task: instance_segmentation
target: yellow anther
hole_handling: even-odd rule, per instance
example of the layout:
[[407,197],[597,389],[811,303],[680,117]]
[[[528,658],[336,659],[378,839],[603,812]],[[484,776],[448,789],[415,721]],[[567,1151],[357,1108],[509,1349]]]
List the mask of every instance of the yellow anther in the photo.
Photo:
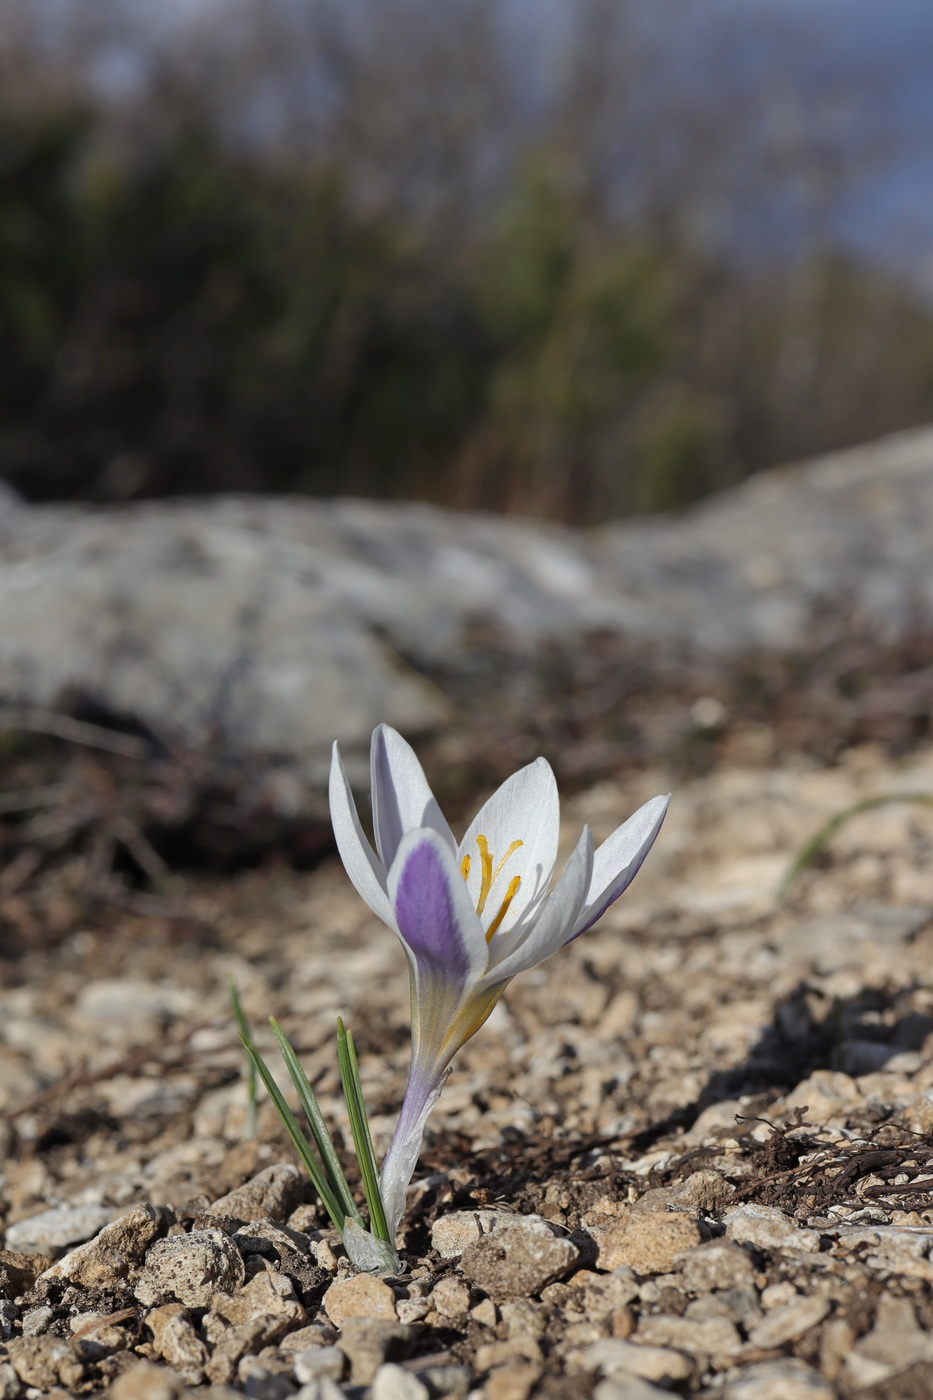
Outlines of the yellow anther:
[[509,883],[505,897],[495,918],[490,925],[486,932],[486,942],[490,942],[493,936],[497,932],[505,917],[512,901],[521,884],[521,876],[514,876]]
[[478,835],[475,840],[479,850],[481,863],[481,885],[477,905],[477,911],[481,916],[491,887],[493,877],[492,856],[489,852],[487,838],[483,835]]
[[[493,855],[489,850],[487,837],[481,834],[476,837],[476,844],[479,850],[481,865],[481,882],[479,896],[477,902],[477,912],[482,915],[492,886],[508,860],[515,851],[524,844],[521,840],[513,841],[496,866],[493,866]],[[470,855],[465,855],[461,863],[461,869],[464,879],[468,878],[470,871]],[[514,891],[510,883],[507,901],[513,897]]]

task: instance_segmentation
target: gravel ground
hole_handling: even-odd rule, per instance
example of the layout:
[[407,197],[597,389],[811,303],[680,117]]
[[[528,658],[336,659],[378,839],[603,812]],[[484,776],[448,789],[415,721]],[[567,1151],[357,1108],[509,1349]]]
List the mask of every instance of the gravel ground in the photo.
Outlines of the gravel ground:
[[[43,930],[16,894],[0,897],[0,917],[22,937],[2,970],[0,1041],[5,1246],[0,1259],[0,1397],[110,1393],[117,1400],[175,1400],[187,1396],[378,1400],[526,1400],[532,1396],[638,1400],[672,1394],[742,1400],[901,1400],[933,1394],[933,807],[899,801],[862,814],[840,829],[780,906],[773,893],[793,853],[824,821],[852,802],[891,793],[933,794],[933,749],[893,762],[874,746],[852,747],[832,769],[804,760],[762,764],[769,736],[749,725],[713,774],[678,784],[669,821],[636,884],[595,930],[513,985],[485,1028],[461,1053],[432,1121],[399,1239],[407,1271],[395,1280],[354,1276],[303,1179],[268,1103],[261,1106],[257,1139],[247,1140],[242,1060],[226,1001],[230,973],[256,1026],[275,1012],[296,1044],[330,1121],[343,1122],[333,1037],[338,1013],[354,1028],[378,1151],[387,1143],[407,1067],[407,976],[397,940],[374,921],[333,861],[303,875],[284,869],[189,884],[187,923],[110,910],[76,928],[68,900]],[[642,771],[623,790],[610,780],[574,796],[567,809],[567,847],[584,819],[602,836],[641,800],[670,785],[665,773]]]

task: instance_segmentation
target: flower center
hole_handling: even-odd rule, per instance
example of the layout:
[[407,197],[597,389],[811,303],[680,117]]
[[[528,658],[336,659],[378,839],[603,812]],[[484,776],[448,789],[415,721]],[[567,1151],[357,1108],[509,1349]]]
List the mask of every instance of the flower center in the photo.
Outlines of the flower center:
[[[481,883],[477,906],[477,913],[482,916],[492,885],[513,853],[524,844],[521,840],[513,841],[499,861],[494,864],[494,855],[489,851],[487,838],[483,835],[478,835],[476,839],[481,865]],[[495,916],[486,931],[486,939],[488,943],[502,924],[511,903],[520,886],[521,876],[514,876],[509,882],[505,896]],[[466,853],[461,860],[461,872],[465,880],[469,877],[471,866],[471,855]]]

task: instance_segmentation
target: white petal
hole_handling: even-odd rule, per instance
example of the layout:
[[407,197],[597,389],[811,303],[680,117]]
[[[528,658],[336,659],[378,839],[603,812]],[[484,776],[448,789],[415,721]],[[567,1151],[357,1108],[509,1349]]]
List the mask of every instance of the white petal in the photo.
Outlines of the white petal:
[[645,804],[611,835],[595,852],[592,876],[584,907],[577,920],[575,936],[592,925],[633,880],[658,834],[671,800],[669,794],[653,798]]
[[[525,919],[544,897],[553,872],[559,842],[559,803],[556,781],[549,764],[541,757],[507,779],[484,805],[471,823],[460,845],[459,856],[470,858],[467,887],[475,906],[480,904],[483,875],[483,865],[477,838],[484,837],[495,877],[484,901],[481,918],[486,928],[495,920],[514,878],[522,878],[498,929],[506,931]],[[509,848],[516,842],[522,843],[506,858]]]
[[334,742],[330,774],[329,797],[331,819],[339,853],[351,882],[370,909],[392,929],[396,928],[393,910],[387,891],[387,873],[376,857],[363,831],[344,766],[339,754],[338,745]]
[[394,730],[385,724],[373,731],[371,750],[371,785],[375,842],[384,866],[388,870],[394,862],[402,836],[409,830],[428,827],[442,836],[452,851],[456,851],[456,843],[426,780],[422,767],[410,745]]
[[506,943],[503,957],[495,961],[497,934],[490,944],[491,965],[482,985],[492,984],[511,977],[544,961],[571,939],[592,875],[594,853],[592,836],[587,826],[582,833],[558,881],[546,899],[543,909],[524,939],[510,949]]

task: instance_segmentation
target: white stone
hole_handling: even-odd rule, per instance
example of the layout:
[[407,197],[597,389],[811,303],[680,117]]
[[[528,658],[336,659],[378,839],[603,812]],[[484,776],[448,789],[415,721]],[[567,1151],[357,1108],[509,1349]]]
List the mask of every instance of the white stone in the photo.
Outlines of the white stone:
[[302,1384],[323,1379],[338,1381],[342,1378],[345,1362],[344,1354],[336,1347],[332,1346],[306,1348],[294,1356],[294,1367],[296,1379]]
[[775,1207],[752,1204],[746,1204],[728,1211],[725,1216],[727,1236],[739,1244],[750,1244],[758,1248],[810,1253],[819,1251],[820,1237],[816,1231],[798,1226],[793,1220]]
[[432,1227],[431,1240],[432,1246],[444,1260],[459,1257],[467,1247],[485,1235],[513,1228],[523,1217],[511,1213],[488,1210],[458,1211],[439,1217]]
[[110,1208],[88,1205],[72,1205],[53,1208],[10,1225],[6,1232],[6,1248],[25,1253],[53,1252],[57,1249],[89,1240],[114,1218],[115,1211]]
[[781,1307],[774,1308],[749,1334],[749,1341],[751,1345],[767,1350],[779,1347],[802,1336],[822,1321],[829,1311],[830,1303],[825,1297],[815,1296],[800,1298]]
[[775,1360],[754,1365],[736,1379],[727,1384],[724,1393],[724,1400],[834,1400],[835,1391],[818,1373],[804,1363],[796,1360]]
[[415,1374],[394,1363],[384,1363],[377,1371],[372,1384],[372,1400],[429,1400],[430,1393],[427,1387]]

